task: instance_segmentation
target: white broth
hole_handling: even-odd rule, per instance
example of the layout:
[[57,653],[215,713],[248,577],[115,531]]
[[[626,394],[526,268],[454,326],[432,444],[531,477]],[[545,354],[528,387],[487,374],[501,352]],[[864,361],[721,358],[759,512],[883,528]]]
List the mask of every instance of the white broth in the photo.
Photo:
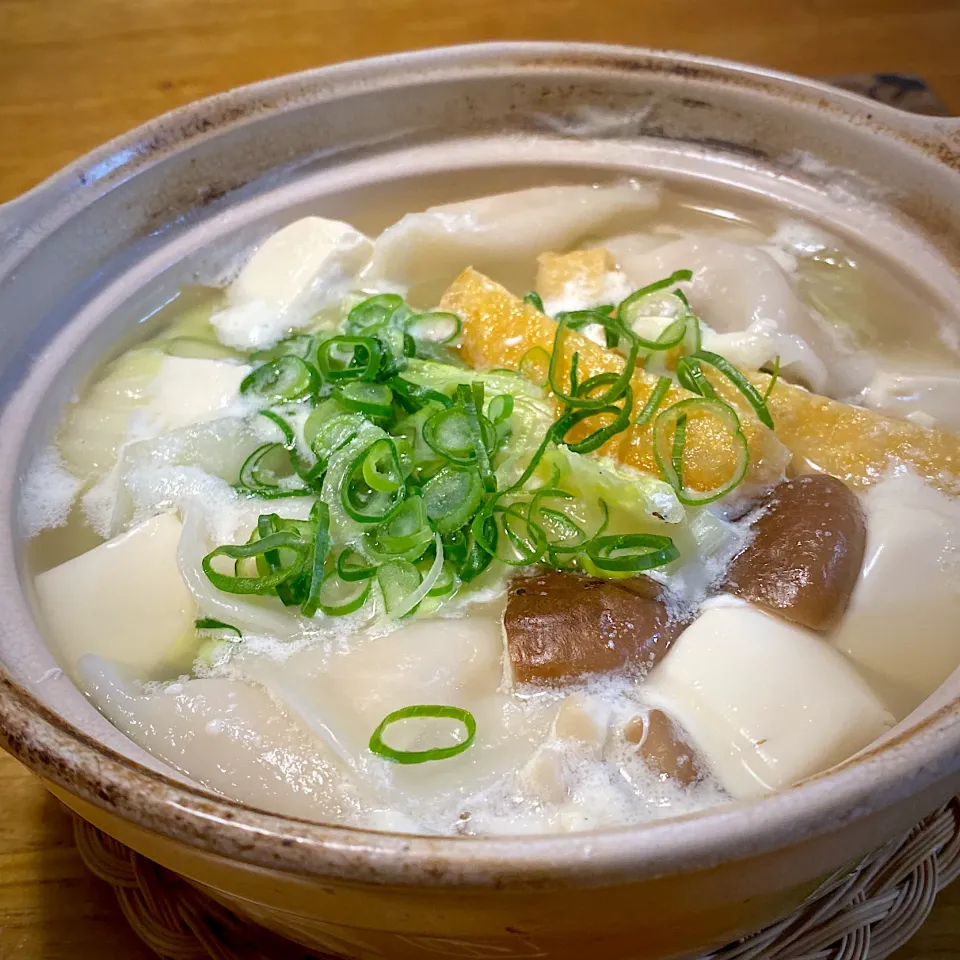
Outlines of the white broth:
[[348,224],[307,216],[265,239],[224,289],[185,289],[162,313],[156,334],[110,362],[71,406],[25,481],[21,506],[42,624],[61,665],[112,723],[159,759],[222,795],[284,814],[400,832],[468,835],[565,832],[644,822],[784,789],[855,755],[913,710],[960,665],[960,438],[960,364],[949,321],[894,271],[836,237],[767,206],[666,186],[625,182],[604,186],[548,186],[413,212],[372,238]]

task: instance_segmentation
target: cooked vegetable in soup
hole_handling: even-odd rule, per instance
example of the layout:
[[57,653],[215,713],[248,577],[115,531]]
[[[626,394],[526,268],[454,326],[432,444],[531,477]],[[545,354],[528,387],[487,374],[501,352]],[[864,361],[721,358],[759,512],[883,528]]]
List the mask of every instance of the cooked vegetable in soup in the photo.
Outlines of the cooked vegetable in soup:
[[165,309],[158,334],[113,360],[65,414],[54,444],[40,455],[25,483],[22,519],[44,568],[35,578],[39,614],[60,661],[100,710],[133,740],[195,782],[233,798],[285,814],[403,832],[473,834],[575,831],[644,821],[780,790],[832,767],[881,737],[932,693],[960,663],[960,478],[960,366],[946,320],[888,270],[818,229],[769,209],[720,207],[669,188],[629,184],[551,187],[438,207],[406,216],[373,240],[347,224],[306,216],[263,239],[226,289],[184,289]]

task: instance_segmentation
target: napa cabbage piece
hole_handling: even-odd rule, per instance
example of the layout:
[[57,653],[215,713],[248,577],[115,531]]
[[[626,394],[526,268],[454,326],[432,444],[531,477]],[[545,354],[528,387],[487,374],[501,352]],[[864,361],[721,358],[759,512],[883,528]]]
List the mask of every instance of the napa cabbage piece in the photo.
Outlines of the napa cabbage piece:
[[661,199],[656,187],[632,183],[604,187],[564,186],[536,188],[434,207],[421,213],[409,214],[382,233],[376,242],[369,278],[407,287],[413,299],[434,304],[445,287],[468,263],[517,289],[531,284],[536,256],[545,250],[566,250],[590,234],[615,229],[618,224],[633,223],[655,211]]

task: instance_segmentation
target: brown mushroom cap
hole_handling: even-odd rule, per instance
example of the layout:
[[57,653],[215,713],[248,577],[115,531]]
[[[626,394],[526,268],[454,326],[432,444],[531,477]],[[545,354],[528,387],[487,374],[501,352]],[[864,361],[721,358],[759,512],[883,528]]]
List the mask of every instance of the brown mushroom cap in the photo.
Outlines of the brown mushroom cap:
[[514,680],[519,683],[561,684],[574,682],[589,674],[606,673],[632,665],[646,672],[659,660],[684,626],[671,618],[662,599],[659,585],[644,576],[611,582],[570,573],[552,571],[536,576],[514,580],[510,585],[503,623]]
[[866,529],[865,517],[857,496],[842,481],[827,475],[812,473],[781,483],[772,493],[766,509],[753,525],[754,538],[748,547],[734,559],[728,572],[726,589],[779,616],[814,630],[828,630],[840,620],[858,578],[864,556]]
[[639,743],[637,753],[653,771],[673,779],[686,786],[703,779],[704,774],[698,762],[695,752],[688,742],[682,729],[661,710],[652,708],[647,714],[635,717],[624,727],[624,737],[630,743]]

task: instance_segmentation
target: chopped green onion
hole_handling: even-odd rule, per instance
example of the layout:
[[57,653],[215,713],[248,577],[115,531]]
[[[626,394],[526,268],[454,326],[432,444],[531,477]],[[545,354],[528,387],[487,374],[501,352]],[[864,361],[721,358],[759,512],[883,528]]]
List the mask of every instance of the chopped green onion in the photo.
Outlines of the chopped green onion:
[[347,317],[344,326],[348,333],[363,336],[378,333],[390,323],[405,315],[408,309],[402,297],[396,294],[379,294],[364,300],[352,308]]
[[331,417],[317,426],[310,422],[319,410],[312,413],[305,424],[304,435],[308,440],[312,451],[320,461],[325,461],[352,441],[359,433],[365,422],[364,418],[358,414],[344,413]]
[[641,427],[646,426],[660,407],[672,384],[670,378],[666,376],[660,376],[635,422],[636,426]]
[[[476,736],[476,720],[468,710],[453,706],[435,705],[411,705],[389,713],[380,723],[371,736],[368,746],[371,752],[389,761],[402,764],[415,764],[445,759],[458,755],[469,748]],[[394,749],[383,741],[383,734],[389,726],[400,721],[413,718],[453,719],[463,724],[467,737],[453,746],[411,751]]]
[[313,617],[321,606],[321,597],[325,563],[330,550],[330,518],[328,505],[318,499],[311,510],[310,521],[314,526],[315,532],[309,584],[306,597],[302,600],[301,611],[305,617]]
[[423,492],[427,515],[435,530],[443,534],[451,532],[463,526],[474,514],[479,507],[483,496],[483,485],[477,472],[471,469],[453,466],[444,468],[424,485]]
[[[553,435],[557,443],[565,443],[572,452],[579,454],[586,454],[595,451],[616,435],[629,427],[632,404],[632,390],[629,386],[622,407],[611,405],[598,409],[576,410],[567,414],[557,421]],[[582,421],[612,414],[613,420],[609,423],[598,428],[580,441],[572,442],[565,441],[566,434]]]
[[538,386],[546,386],[548,382],[551,357],[549,352],[541,346],[537,345],[528,349],[519,360],[517,366],[517,371],[528,380]]
[[334,396],[341,404],[349,410],[354,411],[373,417],[389,417],[392,412],[393,393],[388,385],[381,383],[370,383],[356,380],[337,385],[334,389]]
[[706,377],[700,365],[699,359],[691,356],[684,356],[677,361],[676,372],[680,384],[688,390],[708,399],[717,399],[716,390]]
[[328,576],[323,580],[317,600],[319,609],[328,616],[344,616],[355,612],[363,607],[371,592],[372,579],[356,582],[346,582],[335,576]]
[[770,380],[763,395],[763,400],[765,404],[770,396],[779,378],[780,372],[780,357],[778,354],[774,359],[772,372]]
[[355,582],[368,579],[376,573],[377,565],[369,564],[366,560],[358,551],[349,548],[341,552],[337,560],[337,572],[340,578],[347,582]]
[[214,618],[200,618],[195,620],[195,629],[200,630],[215,630],[231,632],[235,634],[238,638],[242,638],[242,633],[237,627]]
[[371,337],[343,336],[336,336],[322,342],[317,351],[317,364],[324,377],[329,381],[350,380],[371,381],[378,375],[383,357],[383,348],[377,340]]
[[408,495],[402,504],[395,510],[393,514],[378,527],[376,534],[377,545],[383,553],[391,555],[405,555],[409,559],[414,559],[420,556],[434,539],[434,534],[428,523],[423,499],[416,495]]
[[679,551],[669,537],[661,535],[636,533],[607,536],[595,538],[586,545],[586,552],[593,565],[600,570],[618,573],[636,573],[666,565],[679,558]]
[[270,409],[263,409],[257,412],[271,422],[280,430],[283,437],[283,445],[286,449],[291,451],[296,449],[296,438],[294,430],[287,420],[275,411]]
[[729,379],[743,395],[755,412],[758,419],[770,429],[774,430],[774,423],[766,404],[765,399],[751,382],[745,377],[743,373],[723,357],[710,351],[700,350],[694,355],[695,359],[708,363]]
[[545,312],[542,299],[538,293],[534,291],[529,291],[523,298],[524,302],[534,307],[541,312]]
[[[749,448],[736,412],[733,407],[721,400],[695,397],[683,400],[667,408],[658,415],[654,425],[653,444],[654,455],[662,476],[673,487],[678,499],[683,504],[695,506],[709,503],[729,493],[741,483],[749,467]],[[677,433],[682,431],[683,437],[679,454],[681,464],[689,419],[703,415],[711,416],[719,420],[730,432],[736,460],[731,476],[727,480],[709,491],[696,491],[686,486],[682,479],[683,470],[677,471],[673,465],[678,456],[675,447]]]
[[399,377],[393,377],[388,383],[399,402],[406,401],[405,408],[410,412],[415,412],[432,402],[444,407],[449,407],[453,405],[453,401],[444,394],[438,391],[409,381]]
[[273,443],[263,445],[255,450],[244,462],[240,469],[238,489],[245,494],[267,499],[275,499],[308,495],[311,491],[308,486],[282,487],[279,481],[296,475],[290,452],[282,443]]
[[458,315],[446,312],[431,312],[414,315],[405,322],[404,331],[416,340],[437,344],[449,344],[459,336],[462,326],[462,321]]
[[256,368],[241,381],[239,390],[242,394],[253,393],[271,401],[289,401],[304,398],[316,392],[322,383],[316,370],[302,359],[292,355],[285,355]]
[[[247,544],[219,546],[204,557],[201,564],[204,572],[213,585],[222,591],[237,594],[251,594],[264,595],[274,592],[276,587],[300,573],[306,560],[311,545],[299,535],[290,531],[281,531]],[[294,554],[293,562],[264,575],[254,577],[227,574],[213,568],[213,560],[222,556],[232,560],[240,560],[260,557],[271,551],[276,551],[282,549],[290,551]]]
[[678,417],[675,424],[675,428],[671,452],[671,464],[678,484],[682,489],[683,463],[683,454],[685,446],[687,416],[684,414]]
[[[405,498],[406,490],[403,484],[403,473],[396,445],[391,438],[382,438],[377,440],[358,455],[350,465],[344,475],[340,492],[342,505],[349,516],[358,523],[379,523],[387,519]],[[363,479],[364,465],[368,458],[372,459],[378,476],[395,480],[397,485],[392,493],[374,489]],[[387,470],[382,468],[386,460]]]
[[611,383],[608,390],[600,396],[580,397],[575,390],[568,394],[559,381],[559,367],[563,352],[562,348],[564,332],[569,327],[566,319],[558,320],[548,374],[548,379],[551,389],[558,398],[570,407],[597,410],[613,403],[627,392],[636,362],[640,344],[633,334],[629,335],[631,344],[624,367]]
[[628,315],[636,304],[645,298],[678,283],[692,280],[693,274],[689,269],[682,269],[674,272],[668,277],[650,284],[632,293],[620,303],[617,309],[617,317],[625,327],[629,327],[630,323]]
[[412,563],[401,558],[390,561],[380,566],[377,571],[377,579],[384,597],[384,601],[388,615],[394,616],[406,599],[410,595],[420,586],[422,579],[420,573]]
[[515,402],[514,397],[508,393],[504,393],[496,396],[492,398],[488,406],[487,416],[494,425],[499,425],[509,420],[513,413]]

